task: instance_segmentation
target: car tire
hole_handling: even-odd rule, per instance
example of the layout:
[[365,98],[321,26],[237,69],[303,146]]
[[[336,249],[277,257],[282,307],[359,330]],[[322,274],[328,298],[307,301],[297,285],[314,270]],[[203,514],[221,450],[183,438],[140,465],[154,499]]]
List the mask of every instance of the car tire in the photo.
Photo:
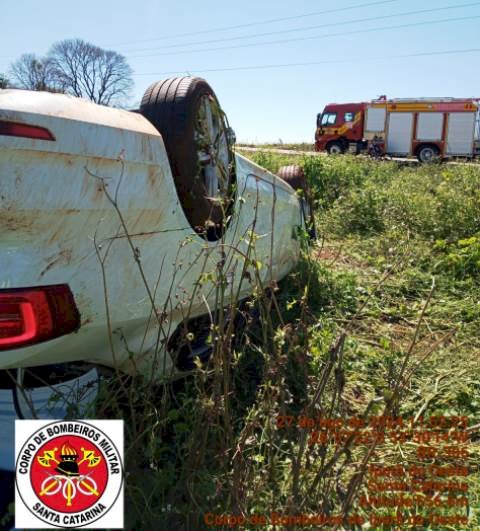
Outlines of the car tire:
[[439,158],[440,153],[438,148],[433,145],[424,145],[419,148],[417,152],[417,156],[418,160],[422,163],[429,163],[437,161]]
[[210,240],[218,239],[224,230],[228,216],[233,205],[233,193],[235,178],[235,167],[233,147],[226,118],[212,89],[204,79],[196,77],[175,77],[154,83],[146,91],[142,99],[139,112],[153,124],[163,137],[178,195],[188,221],[199,234]]
[[279,168],[277,175],[285,181],[295,190],[302,190],[307,194],[308,186],[305,174],[301,166],[297,165],[287,165]]
[[328,154],[333,155],[343,154],[345,150],[343,144],[339,142],[332,142],[327,146],[327,150]]
[[301,198],[300,196],[303,217],[309,234],[312,239],[316,239],[316,233],[314,217],[312,194],[311,193],[306,176],[301,166],[297,165],[286,165],[288,166],[283,166],[278,170],[277,175],[291,186],[296,191],[301,193]]

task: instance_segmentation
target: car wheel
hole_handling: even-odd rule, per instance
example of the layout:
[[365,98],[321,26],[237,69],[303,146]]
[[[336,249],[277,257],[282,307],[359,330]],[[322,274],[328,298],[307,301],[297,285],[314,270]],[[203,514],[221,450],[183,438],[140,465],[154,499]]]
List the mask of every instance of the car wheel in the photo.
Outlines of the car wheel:
[[327,152],[331,155],[343,154],[344,153],[344,149],[342,144],[338,142],[333,142],[327,146]]
[[205,80],[195,77],[178,77],[156,82],[147,89],[141,102],[140,113],[150,121],[162,135],[165,144],[178,194],[187,219],[197,232],[211,241],[220,237],[233,203],[233,192],[235,177],[235,168],[233,146],[226,118],[212,89]]
[[426,145],[419,148],[417,156],[419,161],[423,163],[427,163],[436,161],[439,157],[439,149],[435,146],[430,145]]
[[276,174],[285,181],[296,191],[301,192],[301,197],[300,197],[304,221],[310,236],[312,239],[316,239],[316,234],[313,209],[313,203],[311,194],[307,179],[301,166],[297,165],[290,165],[281,167]]
[[277,175],[285,181],[295,190],[301,190],[307,193],[308,189],[308,185],[306,177],[304,172],[301,166],[297,165],[287,165],[279,168]]

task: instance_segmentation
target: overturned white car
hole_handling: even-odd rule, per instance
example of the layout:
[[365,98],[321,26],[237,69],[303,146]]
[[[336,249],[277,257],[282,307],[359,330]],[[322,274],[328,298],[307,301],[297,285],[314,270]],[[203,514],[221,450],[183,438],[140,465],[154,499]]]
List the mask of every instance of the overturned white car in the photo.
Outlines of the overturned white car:
[[[189,367],[189,360],[170,357],[169,342],[182,322],[214,311],[219,304],[214,275],[220,269],[230,289],[237,291],[239,301],[253,291],[252,274],[267,284],[285,276],[295,264],[300,246],[294,231],[305,223],[301,202],[291,185],[233,152],[228,125],[211,88],[203,79],[184,77],[157,82],[148,89],[137,112],[108,108],[65,95],[17,90],[0,90],[0,404],[5,430],[13,430],[12,417],[26,414],[26,404],[37,392],[39,405],[48,403],[47,383],[52,390],[69,382],[78,385],[69,364],[81,362],[83,382],[95,379],[94,366],[104,366],[161,375]],[[0,469],[9,460],[0,447]],[[22,393],[11,394],[18,384],[27,390]],[[48,379],[54,366],[55,379]]]

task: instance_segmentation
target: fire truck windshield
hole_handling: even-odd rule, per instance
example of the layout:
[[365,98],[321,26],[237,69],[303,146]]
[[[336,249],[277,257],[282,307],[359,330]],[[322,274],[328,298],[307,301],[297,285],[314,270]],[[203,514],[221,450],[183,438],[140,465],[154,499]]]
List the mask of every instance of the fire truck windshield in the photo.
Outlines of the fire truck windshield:
[[335,124],[336,121],[337,113],[325,113],[322,115],[321,124],[322,126]]

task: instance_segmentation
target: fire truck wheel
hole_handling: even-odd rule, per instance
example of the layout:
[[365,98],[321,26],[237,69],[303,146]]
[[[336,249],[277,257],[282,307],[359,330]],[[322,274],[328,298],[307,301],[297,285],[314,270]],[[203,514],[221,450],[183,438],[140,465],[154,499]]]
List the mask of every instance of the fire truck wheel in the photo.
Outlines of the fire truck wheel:
[[439,150],[436,146],[432,145],[423,145],[418,149],[417,154],[418,160],[422,163],[426,163],[433,162],[439,159],[440,154]]
[[312,196],[306,176],[301,166],[297,165],[281,166],[277,173],[278,176],[285,181],[298,193],[300,200],[304,222],[309,234],[312,239],[316,239],[316,234]]
[[152,84],[146,91],[141,102],[140,113],[150,121],[162,134],[180,201],[186,217],[197,233],[209,240],[215,240],[220,237],[233,205],[235,174],[234,156],[232,139],[226,118],[212,89],[203,78],[185,76],[167,79]]
[[343,154],[344,152],[344,148],[342,143],[338,142],[331,142],[327,147],[327,152],[331,155]]

